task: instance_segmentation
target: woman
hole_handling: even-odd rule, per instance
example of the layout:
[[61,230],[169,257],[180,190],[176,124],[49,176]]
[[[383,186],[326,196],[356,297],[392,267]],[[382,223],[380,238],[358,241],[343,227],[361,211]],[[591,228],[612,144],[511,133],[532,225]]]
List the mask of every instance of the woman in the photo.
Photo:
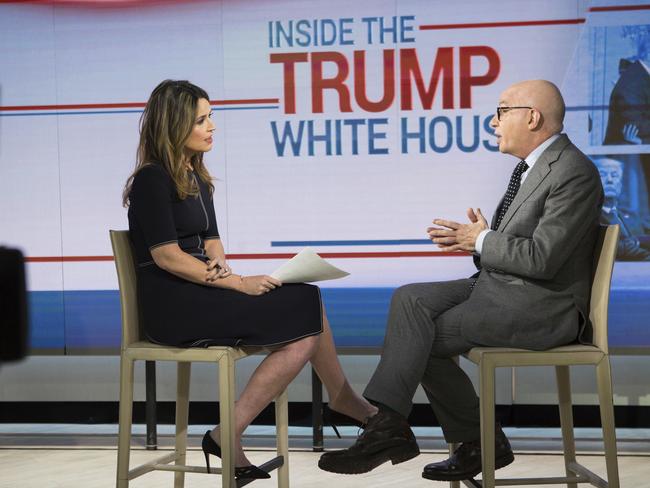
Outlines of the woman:
[[[129,227],[138,265],[138,297],[147,336],[151,341],[174,346],[262,346],[271,351],[254,372],[236,404],[236,474],[238,478],[268,477],[267,473],[250,464],[241,447],[241,435],[250,422],[289,384],[307,362],[311,362],[327,389],[332,409],[362,422],[377,409],[354,392],[345,378],[336,354],[331,331],[316,286],[304,284],[286,285],[267,275],[245,276],[233,273],[227,263],[217,227],[212,198],[214,186],[203,162],[203,154],[212,148],[214,130],[208,93],[187,81],[166,80],[159,84],[152,93],[140,121],[140,139],[135,170],[126,182],[122,201],[128,208]],[[209,453],[220,456],[219,425],[205,434],[202,445],[209,469]]]

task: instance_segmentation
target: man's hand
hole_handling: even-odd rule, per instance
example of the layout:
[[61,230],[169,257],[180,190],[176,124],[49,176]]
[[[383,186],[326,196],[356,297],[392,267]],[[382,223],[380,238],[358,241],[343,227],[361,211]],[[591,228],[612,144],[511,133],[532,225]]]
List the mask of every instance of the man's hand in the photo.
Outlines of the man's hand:
[[470,224],[461,224],[453,221],[442,219],[434,219],[432,223],[439,227],[430,227],[426,229],[431,241],[446,251],[466,251],[471,252],[475,251],[476,240],[481,231],[489,228],[488,223],[478,207],[476,210],[469,208],[467,214]]
[[641,138],[638,135],[639,130],[636,125],[632,124],[626,124],[623,129],[623,137],[626,142],[633,144],[641,144],[642,142]]

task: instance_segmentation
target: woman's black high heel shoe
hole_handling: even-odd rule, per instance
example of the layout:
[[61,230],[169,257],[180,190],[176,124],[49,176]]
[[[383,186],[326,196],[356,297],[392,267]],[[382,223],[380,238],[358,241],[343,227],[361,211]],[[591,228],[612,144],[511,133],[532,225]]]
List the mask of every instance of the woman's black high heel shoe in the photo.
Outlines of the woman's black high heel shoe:
[[359,427],[363,427],[363,423],[353,418],[341,413],[332,410],[329,406],[324,404],[323,407],[323,423],[330,426],[334,431],[337,437],[341,440],[341,436],[339,432],[337,427],[333,421],[333,415],[339,416],[345,418],[346,422],[352,425]]
[[[271,477],[269,473],[266,472],[254,465],[248,465],[250,466],[239,467],[235,467],[235,479],[267,479]],[[221,447],[214,441],[210,435],[209,429],[205,434],[202,440],[202,449],[206,460],[207,472],[210,473],[209,454],[213,454],[221,459]]]

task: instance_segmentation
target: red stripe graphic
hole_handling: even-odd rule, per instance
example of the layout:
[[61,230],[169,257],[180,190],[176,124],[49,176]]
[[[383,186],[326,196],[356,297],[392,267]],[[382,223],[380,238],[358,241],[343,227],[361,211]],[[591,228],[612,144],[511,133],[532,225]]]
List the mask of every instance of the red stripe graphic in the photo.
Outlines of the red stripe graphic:
[[85,262],[108,261],[113,261],[113,256],[39,256],[37,257],[25,257],[25,262],[45,263],[62,262]]
[[613,6],[593,7],[588,10],[591,12],[603,12],[620,11],[643,10],[650,10],[650,5],[646,4],[647,5],[631,5]]
[[477,28],[513,27],[531,26],[552,25],[580,24],[585,22],[586,19],[582,18],[578,18],[574,19],[543,20],[535,21],[523,21],[501,22],[470,23],[454,24],[442,24],[420,25],[418,30],[435,30],[454,29]]
[[14,106],[0,106],[0,110],[5,111],[37,110],[54,110],[77,109],[111,108],[141,108],[145,106],[145,103],[134,102],[130,103],[95,104],[74,104],[52,105],[36,105]]
[[[456,257],[469,256],[469,253],[461,252],[431,251],[395,251],[393,252],[325,252],[317,253],[324,258],[391,258],[414,257]],[[25,262],[42,263],[85,262],[113,261],[113,256],[38,256],[36,257],[26,257]],[[234,253],[225,255],[228,259],[237,260],[274,259],[289,259],[295,256],[297,253],[268,253],[246,254]]]
[[[146,102],[127,102],[125,103],[107,103],[85,104],[40,105],[6,106],[0,106],[0,111],[46,110],[88,109],[105,109],[128,108],[145,108]],[[221,106],[228,105],[272,104],[279,103],[279,98],[263,98],[259,99],[245,99],[223,100],[210,100],[211,105]]]
[[161,4],[186,3],[190,1],[199,1],[197,0],[0,0],[0,4],[33,4],[58,5],[68,7],[101,8],[127,8],[141,6],[158,6]]
[[236,100],[238,99],[232,100],[216,100],[210,101],[211,104],[216,105],[223,105],[246,104],[272,104],[279,103],[279,98],[264,98],[262,99],[244,99]]

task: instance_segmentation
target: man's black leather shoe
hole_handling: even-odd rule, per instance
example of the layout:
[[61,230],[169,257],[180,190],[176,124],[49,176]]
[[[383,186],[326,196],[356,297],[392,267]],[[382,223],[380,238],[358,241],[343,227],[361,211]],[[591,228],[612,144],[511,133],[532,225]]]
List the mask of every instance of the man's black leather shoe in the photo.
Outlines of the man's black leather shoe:
[[[481,447],[480,440],[462,443],[448,459],[440,462],[429,464],[425,466],[422,474],[423,478],[440,481],[459,481],[473,478],[480,473],[482,469],[481,458]],[[499,426],[497,428],[495,439],[495,469],[499,469],[508,465],[514,461],[514,456],[511,447],[507,438]]]
[[401,415],[381,409],[378,413],[369,419],[364,430],[353,445],[347,449],[329,452],[322,455],[318,464],[319,468],[331,472],[345,474],[358,474],[367,472],[389,460],[394,464],[404,462],[417,456],[420,452],[415,437],[406,420]]

